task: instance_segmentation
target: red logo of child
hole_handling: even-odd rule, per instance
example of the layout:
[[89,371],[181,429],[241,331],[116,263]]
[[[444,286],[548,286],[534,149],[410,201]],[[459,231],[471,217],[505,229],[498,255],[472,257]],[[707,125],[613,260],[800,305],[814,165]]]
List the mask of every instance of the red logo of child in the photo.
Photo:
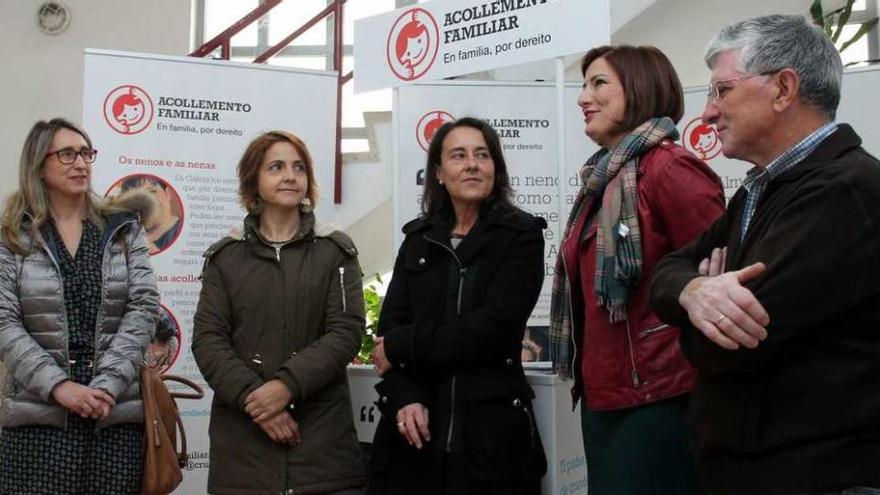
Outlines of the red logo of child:
[[415,8],[404,12],[394,24],[389,34],[386,51],[389,66],[394,74],[399,78],[406,81],[417,79],[426,73],[434,63],[439,47],[439,29],[435,20],[427,10],[420,8]]
[[423,150],[428,151],[430,143],[434,135],[440,126],[447,122],[455,120],[453,116],[447,112],[439,110],[435,110],[424,115],[418,122],[416,132],[416,136],[419,144]]
[[703,123],[699,116],[688,123],[685,128],[683,143],[686,149],[687,149],[703,160],[710,160],[717,156],[721,150],[722,144],[718,137],[716,128],[712,125]]
[[105,120],[109,126],[119,133],[129,135],[140,133],[149,126],[153,118],[154,109],[152,101],[148,94],[141,88],[131,85],[123,85],[114,89],[107,95],[103,107]]

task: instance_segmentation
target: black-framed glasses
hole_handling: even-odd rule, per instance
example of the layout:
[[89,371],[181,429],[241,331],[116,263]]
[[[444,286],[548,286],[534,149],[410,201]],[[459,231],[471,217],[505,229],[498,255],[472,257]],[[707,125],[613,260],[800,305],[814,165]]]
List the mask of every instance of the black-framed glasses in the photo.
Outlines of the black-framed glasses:
[[89,148],[84,148],[78,151],[71,148],[65,148],[54,152],[47,153],[47,158],[53,155],[57,156],[58,160],[65,165],[72,165],[76,160],[77,156],[81,156],[85,164],[92,164],[96,160],[97,150]]
[[750,74],[735,78],[728,79],[711,83],[707,95],[707,103],[713,103],[717,105],[724,92],[725,91],[736,86],[733,84],[758,77],[771,75],[780,71],[782,69],[778,69],[755,74]]

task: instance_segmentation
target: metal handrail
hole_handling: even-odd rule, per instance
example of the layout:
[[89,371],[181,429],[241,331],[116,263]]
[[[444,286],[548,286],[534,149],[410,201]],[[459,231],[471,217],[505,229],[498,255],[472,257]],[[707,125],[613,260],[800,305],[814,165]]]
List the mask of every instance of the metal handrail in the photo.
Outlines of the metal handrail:
[[[342,75],[343,55],[343,6],[347,0],[334,0],[323,10],[279,42],[268,48],[254,59],[252,63],[264,63],[322,20],[332,15],[334,15],[333,68],[337,73],[336,143],[335,149],[334,178],[334,204],[340,204],[342,195],[341,183],[343,158],[341,146],[342,134],[342,87],[352,79],[353,71]],[[222,59],[229,60],[231,53],[231,37],[236,34],[280,4],[284,0],[264,0],[261,4],[225,30],[194,51],[189,55],[195,57],[206,57],[220,46]]]

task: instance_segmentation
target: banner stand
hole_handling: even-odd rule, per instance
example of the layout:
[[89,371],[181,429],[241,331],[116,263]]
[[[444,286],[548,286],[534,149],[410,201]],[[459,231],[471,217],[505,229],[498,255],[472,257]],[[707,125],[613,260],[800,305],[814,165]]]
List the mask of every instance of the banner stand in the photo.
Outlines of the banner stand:
[[557,106],[557,120],[556,124],[558,128],[557,149],[557,171],[558,185],[557,183],[559,221],[557,222],[558,228],[557,238],[561,240],[565,230],[564,226],[567,219],[567,202],[563,200],[566,196],[568,186],[566,180],[567,174],[566,170],[567,166],[566,159],[566,114],[565,110],[566,106],[565,97],[566,89],[564,57],[561,56],[556,58],[555,69],[556,67],[556,78],[555,82]]

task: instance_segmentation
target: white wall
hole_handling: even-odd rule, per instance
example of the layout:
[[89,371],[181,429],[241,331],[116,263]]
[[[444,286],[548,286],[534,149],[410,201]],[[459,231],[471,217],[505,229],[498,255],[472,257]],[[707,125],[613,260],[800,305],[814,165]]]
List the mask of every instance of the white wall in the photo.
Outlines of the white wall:
[[[70,25],[66,31],[56,36],[45,35],[35,26],[36,11],[41,2],[33,0],[0,0],[0,107],[4,110],[0,123],[0,197],[17,189],[18,162],[23,142],[31,126],[36,120],[62,116],[80,123],[82,116],[83,49],[88,48],[115,49],[173,55],[189,54],[191,17],[191,0],[64,0],[72,13]],[[100,151],[100,142],[95,145]]]
[[703,61],[703,53],[710,39],[726,24],[751,17],[769,14],[791,14],[808,15],[810,0],[750,0],[740,1],[718,0],[659,0],[612,34],[613,43],[656,45],[669,57],[678,72],[683,86],[708,85],[709,72]]

